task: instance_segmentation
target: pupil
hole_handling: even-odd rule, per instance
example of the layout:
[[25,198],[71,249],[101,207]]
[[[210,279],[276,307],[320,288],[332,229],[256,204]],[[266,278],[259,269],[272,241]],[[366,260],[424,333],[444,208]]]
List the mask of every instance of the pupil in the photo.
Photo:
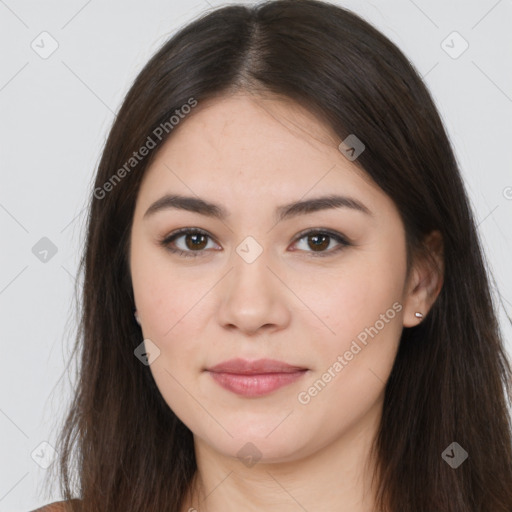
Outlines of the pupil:
[[[187,240],[187,247],[190,249],[194,249],[203,248],[204,243],[205,235],[201,234],[192,234],[187,236],[186,240]],[[193,240],[191,244],[188,243],[191,239]]]
[[[315,251],[319,249],[324,249],[329,246],[328,239],[328,235],[312,235],[309,237],[310,241],[313,241],[313,247]],[[322,241],[324,242],[317,243],[320,239],[324,240]]]

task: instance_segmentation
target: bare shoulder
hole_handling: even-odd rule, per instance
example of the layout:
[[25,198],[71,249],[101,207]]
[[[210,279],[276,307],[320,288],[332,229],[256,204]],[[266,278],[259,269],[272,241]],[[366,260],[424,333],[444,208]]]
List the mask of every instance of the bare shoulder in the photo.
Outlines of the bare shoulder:
[[[44,506],[33,511],[31,512],[67,512],[71,510],[72,509],[68,506],[70,502],[66,501],[58,501],[60,502],[55,502]],[[79,500],[72,500],[73,502]]]

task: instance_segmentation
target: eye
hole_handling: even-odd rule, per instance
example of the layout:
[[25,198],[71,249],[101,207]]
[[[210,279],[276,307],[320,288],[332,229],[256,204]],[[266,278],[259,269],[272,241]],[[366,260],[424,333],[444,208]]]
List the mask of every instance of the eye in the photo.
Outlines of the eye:
[[160,243],[162,245],[171,252],[186,257],[197,257],[206,249],[213,248],[208,246],[208,239],[211,239],[210,235],[205,231],[195,228],[183,228],[165,237]]
[[[316,229],[301,233],[294,244],[303,240],[305,240],[300,250],[304,250],[309,253],[308,256],[317,257],[322,257],[331,255],[351,245],[341,234],[328,230]],[[339,244],[332,249],[332,243],[333,241]],[[312,251],[308,251],[307,248],[312,248]],[[331,250],[327,250],[330,246]]]
[[[163,238],[159,243],[171,252],[186,257],[196,257],[204,254],[206,249],[220,250],[207,244],[212,240],[210,235],[206,232],[197,228],[183,228]],[[293,246],[305,239],[305,247],[299,248],[299,250],[303,251],[314,257],[331,255],[352,244],[340,234],[329,230],[315,229],[300,233]],[[332,248],[333,241],[339,245]],[[307,250],[308,246],[312,251]],[[293,252],[298,249],[292,249]]]

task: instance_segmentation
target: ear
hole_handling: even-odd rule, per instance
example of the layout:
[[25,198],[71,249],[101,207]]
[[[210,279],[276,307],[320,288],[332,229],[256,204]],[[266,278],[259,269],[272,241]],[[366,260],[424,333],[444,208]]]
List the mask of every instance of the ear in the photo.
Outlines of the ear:
[[414,258],[409,278],[405,288],[406,292],[404,303],[403,323],[404,327],[412,327],[420,323],[423,319],[415,316],[415,312],[419,312],[423,314],[423,318],[427,316],[427,314],[437,298],[442,288],[444,277],[444,260],[443,241],[441,233],[436,230],[428,234],[424,240],[425,251],[417,254]]

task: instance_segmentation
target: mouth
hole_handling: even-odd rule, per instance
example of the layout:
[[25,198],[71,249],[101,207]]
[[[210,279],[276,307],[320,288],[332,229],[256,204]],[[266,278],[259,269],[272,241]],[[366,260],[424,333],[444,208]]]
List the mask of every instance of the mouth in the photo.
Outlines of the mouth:
[[303,367],[290,365],[281,361],[269,359],[262,359],[251,361],[238,358],[226,361],[205,370],[211,375],[215,382],[225,389],[242,396],[249,397],[256,397],[265,395],[294,382],[300,379],[309,369]]

